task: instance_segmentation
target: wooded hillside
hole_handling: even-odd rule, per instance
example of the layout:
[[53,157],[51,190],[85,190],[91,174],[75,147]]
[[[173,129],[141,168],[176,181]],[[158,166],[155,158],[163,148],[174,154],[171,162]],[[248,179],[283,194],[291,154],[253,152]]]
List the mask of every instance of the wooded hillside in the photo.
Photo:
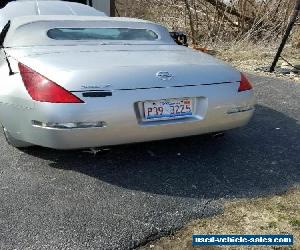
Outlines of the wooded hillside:
[[[164,24],[171,30],[184,31],[188,34],[193,43],[204,45],[218,43],[234,43],[241,42],[262,43],[266,44],[274,41],[281,37],[287,25],[291,13],[295,5],[295,0],[117,0],[116,3],[118,15],[125,16],[136,17],[150,20]],[[293,36],[294,43],[300,43],[299,25],[294,29]]]

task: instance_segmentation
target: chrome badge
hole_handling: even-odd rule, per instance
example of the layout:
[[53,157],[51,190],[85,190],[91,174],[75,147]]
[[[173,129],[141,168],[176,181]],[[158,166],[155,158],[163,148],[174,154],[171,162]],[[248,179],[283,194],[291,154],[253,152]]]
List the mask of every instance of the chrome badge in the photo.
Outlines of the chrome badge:
[[103,89],[108,88],[112,86],[111,84],[105,84],[101,85],[82,85],[81,88],[84,89]]
[[159,71],[158,73],[157,71],[156,77],[159,78],[159,79],[164,81],[173,79],[174,77],[172,74],[166,71]]

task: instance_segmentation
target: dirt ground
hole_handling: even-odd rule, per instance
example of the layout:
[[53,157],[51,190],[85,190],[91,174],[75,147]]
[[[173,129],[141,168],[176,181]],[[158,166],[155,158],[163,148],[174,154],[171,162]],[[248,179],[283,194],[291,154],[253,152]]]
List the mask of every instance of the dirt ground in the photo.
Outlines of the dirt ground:
[[[293,234],[295,243],[293,247],[244,247],[243,249],[291,249],[295,250],[300,249],[300,186],[284,194],[270,197],[251,199],[235,200],[225,203],[224,213],[211,218],[203,219],[193,222],[179,231],[174,235],[163,238],[144,247],[141,249],[164,250],[170,250],[195,249],[192,245],[192,235],[195,234]],[[204,249],[229,249],[225,247],[201,247]],[[241,247],[229,247],[232,249],[241,249]]]
[[[267,47],[260,45],[238,44],[233,46],[219,46],[211,48],[215,56],[233,65],[242,71],[251,72],[251,71],[261,75],[274,76],[282,78],[291,79],[300,82],[300,70],[299,70],[298,74],[293,73],[287,74],[283,74],[278,72],[272,73],[263,72],[257,69],[264,67],[270,67],[274,59],[277,50],[277,46]],[[296,66],[297,69],[300,69],[300,56],[300,48],[296,48],[291,46],[292,45],[287,45],[281,54],[284,59],[280,58],[280,59],[276,65],[282,69],[290,69],[294,68],[290,65]]]

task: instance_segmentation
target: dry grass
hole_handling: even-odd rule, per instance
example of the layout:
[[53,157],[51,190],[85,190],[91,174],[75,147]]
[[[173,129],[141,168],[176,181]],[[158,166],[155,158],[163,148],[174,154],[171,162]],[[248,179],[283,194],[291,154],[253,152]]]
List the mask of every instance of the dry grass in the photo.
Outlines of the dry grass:
[[[191,244],[193,234],[290,234],[294,235],[294,239],[295,243],[293,247],[284,247],[280,248],[268,247],[246,247],[242,249],[300,249],[300,189],[298,188],[285,193],[287,194],[270,197],[251,199],[246,199],[228,202],[225,205],[224,213],[213,217],[195,221],[182,229],[172,236],[163,238],[144,247],[142,249],[164,250],[173,249],[171,250],[194,249]],[[228,249],[224,247],[205,247],[204,249]],[[230,249],[241,249],[241,247],[230,247]]]
[[[265,75],[274,76],[274,74],[266,73],[262,73],[256,70],[257,68],[267,66],[265,67],[270,67],[276,53],[277,47],[272,46],[268,47],[261,45],[256,45],[244,43],[236,44],[231,46],[217,45],[211,46],[216,52],[216,57],[228,62],[243,71],[256,71],[256,73]],[[287,45],[283,51],[282,56],[292,64],[298,67],[300,66],[300,48],[296,48],[289,45]],[[277,74],[278,77],[282,77],[295,80],[300,82],[300,75],[292,74],[285,75]],[[284,60],[280,59],[277,65],[286,68],[291,68]]]

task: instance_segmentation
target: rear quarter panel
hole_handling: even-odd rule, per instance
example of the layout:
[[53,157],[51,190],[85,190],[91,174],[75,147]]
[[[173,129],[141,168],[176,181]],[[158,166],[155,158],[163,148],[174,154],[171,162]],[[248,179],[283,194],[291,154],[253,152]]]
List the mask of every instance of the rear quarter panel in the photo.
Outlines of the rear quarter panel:
[[21,77],[18,72],[17,63],[16,61],[10,58],[11,66],[13,70],[14,74],[9,76],[8,66],[3,52],[1,52],[0,71],[0,123],[4,126],[11,130],[18,130],[22,122],[23,121],[19,119],[22,117],[18,112],[26,112],[30,110],[34,109],[34,103],[28,93],[24,85]]

